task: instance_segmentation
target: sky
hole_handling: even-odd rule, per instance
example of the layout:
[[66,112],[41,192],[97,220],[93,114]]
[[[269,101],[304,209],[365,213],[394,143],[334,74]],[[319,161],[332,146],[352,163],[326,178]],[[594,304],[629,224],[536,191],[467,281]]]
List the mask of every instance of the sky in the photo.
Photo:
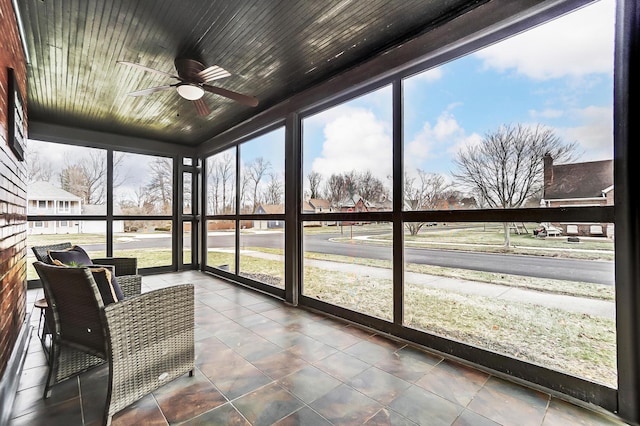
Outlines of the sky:
[[[597,3],[458,59],[404,80],[404,128],[405,170],[410,173],[418,169],[447,176],[455,170],[452,160],[461,148],[480,143],[485,134],[505,124],[543,125],[552,128],[563,141],[579,144],[580,162],[613,158],[613,64],[615,5],[614,0],[602,0]],[[322,173],[326,177],[333,173],[370,170],[382,181],[388,181],[392,171],[391,156],[392,141],[391,88],[386,87],[305,119],[303,123],[304,153],[304,176],[312,170]]]

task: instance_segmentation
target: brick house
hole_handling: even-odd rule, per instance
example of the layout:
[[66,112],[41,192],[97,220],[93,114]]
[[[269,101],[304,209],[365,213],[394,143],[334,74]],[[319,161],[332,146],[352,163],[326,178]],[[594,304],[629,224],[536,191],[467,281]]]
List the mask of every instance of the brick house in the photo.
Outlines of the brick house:
[[[552,155],[546,154],[544,158],[544,183],[543,196],[540,203],[544,207],[597,206],[614,205],[613,160],[606,160],[578,163],[554,165]],[[554,226],[560,227],[565,235],[592,236],[602,236],[613,237],[613,224],[601,223],[554,223]]]

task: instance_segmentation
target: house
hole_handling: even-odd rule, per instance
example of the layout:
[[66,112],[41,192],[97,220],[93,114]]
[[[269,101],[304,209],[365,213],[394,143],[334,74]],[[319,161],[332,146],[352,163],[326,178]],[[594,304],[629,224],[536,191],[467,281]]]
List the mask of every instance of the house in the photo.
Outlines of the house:
[[[329,200],[323,199],[319,199],[311,198],[307,203],[312,213],[328,213],[335,212]],[[306,226],[334,226],[338,223],[335,221],[324,221],[320,222],[312,222],[317,225],[310,224]]]
[[311,198],[313,199],[309,199],[308,203],[315,213],[322,213],[333,212],[333,209],[329,200],[323,199],[315,199]]
[[[107,204],[90,205],[92,204],[82,204],[82,198],[64,190],[49,182],[37,181],[28,185],[27,192],[28,208],[27,213],[34,216],[45,215],[74,216],[72,215],[102,216],[106,215]],[[28,234],[32,235],[43,234],[70,234],[84,233],[106,234],[106,222],[101,220],[74,220],[64,219],[60,220],[34,221],[28,222]],[[124,232],[124,221],[116,220],[113,224],[113,233]],[[119,206],[114,206],[114,215],[122,214]]]
[[[82,214],[82,202],[81,197],[75,195],[56,186],[49,182],[41,181],[37,181],[28,185],[27,190],[27,214],[36,216],[43,215],[62,215],[66,216]],[[41,221],[28,221],[27,232],[32,235],[39,234],[60,234],[79,233],[79,221],[69,220],[53,220]]]
[[366,212],[370,210],[372,206],[370,202],[366,200],[357,194],[353,194],[338,202],[338,207],[339,211],[344,212]]
[[[543,207],[601,206],[614,205],[614,185],[613,160],[605,160],[588,162],[564,164],[554,164],[551,154],[545,154],[544,159],[544,181],[543,196],[540,203]],[[564,235],[585,236],[602,236],[613,237],[613,224],[607,223],[581,223],[554,223],[555,226],[561,228]]]
[[[80,221],[80,233],[93,233],[102,234],[106,233],[106,223],[103,221]],[[82,208],[82,214],[89,216],[102,216],[106,215],[107,208],[106,204],[85,204]],[[113,220],[113,233],[121,233],[125,232],[124,220]],[[113,206],[113,215],[122,215],[122,210],[117,204]]]
[[[271,229],[284,228],[284,221],[280,219],[274,220],[253,220],[253,229]],[[259,204],[256,209],[256,214],[285,214],[284,205]]]

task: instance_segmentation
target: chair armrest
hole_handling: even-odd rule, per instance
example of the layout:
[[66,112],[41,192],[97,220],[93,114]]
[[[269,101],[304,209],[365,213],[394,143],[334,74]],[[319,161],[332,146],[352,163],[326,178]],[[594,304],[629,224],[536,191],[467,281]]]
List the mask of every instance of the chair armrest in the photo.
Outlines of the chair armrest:
[[125,298],[140,295],[141,293],[142,276],[138,275],[125,275],[123,276],[118,276],[117,281],[122,291]]
[[109,360],[111,367],[112,392],[108,415],[114,414],[163,385],[187,372],[194,371],[194,286],[190,284],[182,284],[149,292],[109,305],[104,309],[107,325]]
[[93,258],[91,259],[94,264],[109,265],[115,266],[115,270],[116,276],[129,275],[137,275],[137,258],[111,257],[107,258]]

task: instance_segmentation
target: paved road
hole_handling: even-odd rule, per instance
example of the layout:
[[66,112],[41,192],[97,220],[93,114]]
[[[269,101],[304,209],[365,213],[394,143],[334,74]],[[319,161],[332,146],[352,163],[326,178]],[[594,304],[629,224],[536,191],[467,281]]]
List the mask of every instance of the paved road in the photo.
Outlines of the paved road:
[[[614,285],[614,262],[555,258],[536,256],[509,255],[421,248],[405,248],[405,261],[412,263],[498,273],[594,283],[609,285]],[[392,259],[392,248],[363,244],[336,242],[330,239],[342,236],[338,234],[319,234],[309,235],[304,238],[304,251],[387,260]],[[279,248],[283,247],[282,235],[258,234],[244,237],[244,246],[255,244],[262,247]],[[233,238],[224,236],[210,236],[209,247],[233,247]]]
[[[536,256],[509,255],[421,248],[405,248],[405,261],[412,263],[498,273],[594,283],[610,285],[614,285],[614,262],[555,258]],[[305,236],[303,243],[305,251],[387,260],[392,259],[392,251],[390,247],[332,241],[332,238],[343,236],[339,232],[332,234],[314,234]],[[245,234],[241,235],[241,246],[258,246],[272,248],[282,248],[284,244],[284,234],[269,233]],[[115,249],[122,249],[160,247],[170,247],[170,238],[135,239],[129,242],[115,242]],[[233,235],[209,235],[209,247],[233,247],[235,241]]]

